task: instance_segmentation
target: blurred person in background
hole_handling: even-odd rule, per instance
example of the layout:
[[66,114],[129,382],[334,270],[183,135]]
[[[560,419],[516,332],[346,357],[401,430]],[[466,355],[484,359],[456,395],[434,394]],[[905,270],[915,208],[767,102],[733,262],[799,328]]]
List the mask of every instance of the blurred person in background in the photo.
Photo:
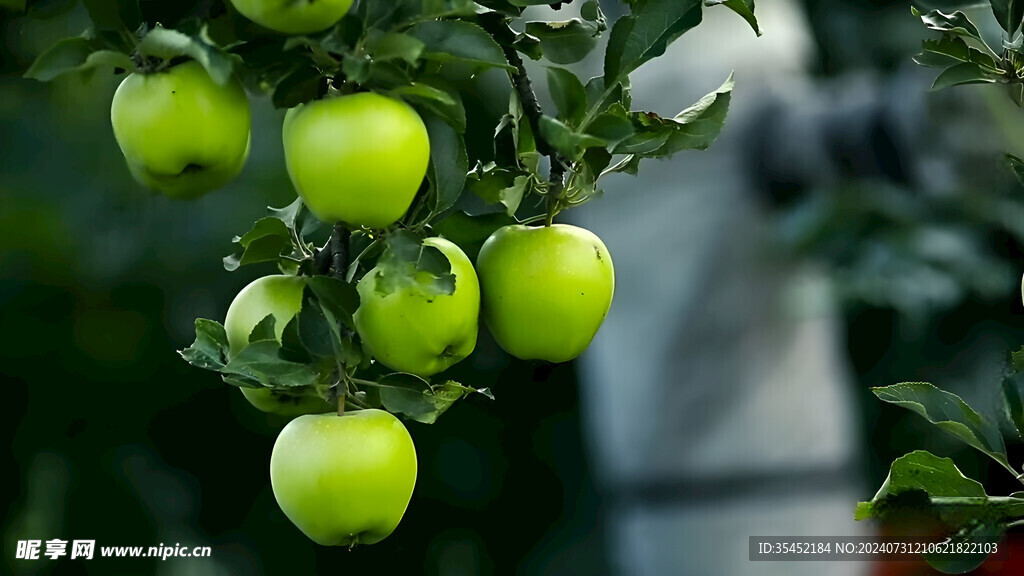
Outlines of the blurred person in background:
[[[810,203],[811,220],[838,228],[847,216],[828,221],[844,187],[867,183],[873,194],[854,195],[852,212],[865,211],[883,194],[895,200],[917,186],[946,194],[957,185],[951,169],[936,170],[934,150],[946,146],[946,159],[964,151],[950,142],[964,133],[940,134],[926,121],[929,76],[909,61],[925,34],[903,2],[777,1],[756,6],[764,36],[758,39],[729,14],[706,10],[704,22],[671,47],[667,57],[650,63],[632,76],[635,109],[678,110],[716,86],[735,68],[736,85],[725,130],[709,151],[684,153],[667,162],[649,164],[641,180],[618,175],[608,179],[604,198],[573,217],[605,239],[618,264],[615,304],[580,367],[583,417],[594,455],[611,559],[620,574],[853,575],[872,573],[871,565],[857,562],[749,563],[749,536],[866,536],[874,529],[853,519],[854,503],[873,494],[860,424],[861,389],[847,355],[844,297],[869,298],[902,312],[955,303],[972,288],[989,296],[1005,292],[1007,266],[981,257],[967,264],[974,272],[934,270],[927,254],[906,254],[883,241],[879,252],[889,266],[837,287],[824,268],[841,268],[835,253],[817,259],[776,245],[775,234],[800,234],[797,206]],[[939,257],[954,261],[965,244],[956,233],[937,232]],[[843,240],[872,245],[870,226]],[[610,16],[617,15],[615,2],[604,3]]]
[[[635,109],[679,110],[717,86],[735,68],[736,85],[725,130],[709,151],[679,154],[669,162],[650,163],[642,180],[609,177],[604,198],[579,212],[579,222],[603,237],[616,259],[617,281],[613,310],[582,362],[581,396],[605,502],[612,560],[619,573],[642,575],[855,575],[867,573],[861,563],[749,563],[749,536],[864,535],[867,528],[853,523],[853,503],[864,494],[856,468],[859,456],[850,381],[836,317],[828,308],[798,313],[786,302],[795,286],[813,284],[816,274],[800,264],[776,261],[762,249],[767,216],[754,192],[744,134],[771,93],[804,91],[815,46],[798,2],[784,0],[757,5],[763,37],[757,38],[730,14],[706,11],[704,23],[677,42],[663,60],[651,62],[632,76]],[[777,145],[801,146],[801,134],[793,133]]]

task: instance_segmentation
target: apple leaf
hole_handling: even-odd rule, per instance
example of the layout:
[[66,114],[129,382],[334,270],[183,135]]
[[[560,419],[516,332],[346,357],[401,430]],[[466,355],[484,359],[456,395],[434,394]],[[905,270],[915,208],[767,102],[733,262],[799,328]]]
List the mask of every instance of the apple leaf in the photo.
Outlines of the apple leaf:
[[99,43],[89,38],[80,36],[62,39],[54,44],[37,58],[25,73],[26,78],[47,82],[65,73],[93,70],[97,68],[120,69],[131,72],[135,70],[135,65],[129,56],[112,50],[98,49]]
[[586,114],[587,102],[585,88],[577,76],[568,70],[557,67],[547,67],[547,79],[549,91],[558,111],[558,119],[573,127],[577,126]]
[[468,175],[466,182],[467,188],[474,194],[490,205],[498,205],[499,210],[503,208],[504,212],[510,217],[514,216],[524,196],[531,188],[533,180],[532,175],[524,172],[498,168],[493,162],[485,165],[478,164]]
[[197,61],[201,64],[215,82],[219,84],[225,84],[231,79],[233,72],[233,61],[229,55],[202,37],[190,36],[179,31],[165,28],[158,25],[148,32],[138,43],[138,49],[140,54],[169,61],[175,58],[185,56]]
[[365,45],[366,50],[370,55],[372,60],[379,62],[397,59],[402,60],[410,64],[416,64],[426,45],[419,39],[407,34],[394,32],[388,33],[381,33],[374,29],[370,29]]
[[402,98],[422,111],[436,116],[442,119],[457,132],[462,135],[466,130],[466,113],[462,99],[458,92],[444,89],[429,84],[426,78],[421,78],[419,82],[413,82],[398,87],[390,91],[392,95]]
[[[1005,162],[1012,172],[1021,186],[1024,187],[1024,160],[1011,154],[1006,154],[1004,158]],[[1022,361],[1021,366],[1024,367],[1024,354],[1022,354]],[[1022,368],[1018,368],[1019,371]]]
[[949,67],[942,72],[934,81],[931,90],[935,91],[953,86],[971,84],[995,83],[999,77],[997,73],[990,71],[978,64],[973,62],[963,62]]
[[915,382],[909,382],[883,387],[872,388],[872,392],[883,401],[906,408],[924,417],[941,429],[951,434],[967,444],[979,450],[1006,467],[1010,468],[1003,439],[997,427],[984,417],[976,412],[957,395],[941,390],[929,383]]
[[430,114],[423,117],[429,135],[430,145],[430,159],[431,169],[428,173],[433,199],[432,214],[440,214],[455,204],[462,193],[465,186],[468,169],[468,158],[465,143],[462,136],[453,127],[437,116]]
[[1019,29],[1024,18],[1024,0],[990,0],[991,7],[996,19],[1002,28],[1010,37],[1014,36],[1015,32]]
[[619,19],[612,28],[605,54],[604,69],[604,85],[607,90],[622,81],[634,70],[651,59],[663,55],[669,44],[689,30],[700,24],[702,17],[702,0],[645,0],[632,4],[632,13]]
[[1018,435],[1018,439],[1024,437],[1024,374],[1015,373],[1005,376],[1002,382],[1002,388],[1005,411],[1007,417],[1014,427]]
[[980,31],[974,23],[961,11],[956,11],[951,14],[946,14],[938,10],[935,10],[923,13],[912,7],[912,11],[915,15],[919,16],[926,27],[932,30],[964,37],[980,41],[981,37]]
[[566,21],[558,22],[540,21],[526,23],[525,31],[527,35],[538,39],[544,56],[553,63],[560,64],[570,64],[578,62],[587,56],[597,44],[597,37],[601,31],[594,23],[576,19]]
[[271,217],[266,217],[257,221],[252,228],[241,237],[236,237],[232,240],[237,246],[235,252],[223,258],[224,268],[229,271],[233,271],[244,265],[265,262],[276,262],[281,256],[292,252],[293,244],[291,232],[281,219]]
[[441,62],[450,61],[461,61],[480,68],[498,67],[513,71],[513,67],[509,65],[501,48],[493,38],[478,25],[460,20],[434,20],[419,23],[408,29],[407,33],[423,42],[424,46],[422,58]]
[[210,370],[218,370],[224,367],[227,361],[227,351],[228,347],[226,333],[224,327],[218,322],[198,317],[195,321],[196,337],[193,344],[179,352],[183,359],[190,364],[197,367]]
[[275,108],[281,108],[288,109],[316,99],[319,95],[322,79],[322,75],[318,69],[312,66],[301,66],[279,80],[272,94],[272,102]]
[[477,390],[450,380],[438,385],[432,386],[424,379],[408,373],[393,373],[383,377],[371,385],[378,390],[380,401],[388,411],[400,414],[408,418],[422,423],[431,424],[458,400],[472,393],[479,393],[493,400],[493,394],[486,388]]
[[352,316],[358,307],[359,303],[359,298],[355,288],[352,284],[343,281],[329,276],[316,275],[307,278],[307,288],[312,292],[325,315],[333,327],[343,325],[353,328]]
[[375,290],[382,295],[388,295],[406,288],[413,288],[428,297],[454,293],[455,285],[455,276],[451,272],[450,263],[445,255],[435,247],[424,245],[418,235],[406,230],[400,230],[389,235],[386,241],[386,248],[377,265],[369,274],[375,274]]
[[[1024,501],[1011,498],[990,499],[980,483],[964,476],[951,459],[938,457],[926,451],[914,451],[893,461],[888,477],[870,502],[862,502],[857,505],[856,520],[876,518],[884,520],[898,520],[903,516],[912,514],[918,526],[922,521],[936,524],[936,528],[955,542],[994,543],[1002,537],[1004,520],[1019,510]],[[977,567],[987,558],[987,554],[930,554],[923,557],[936,568],[947,573],[961,573]]]
[[220,372],[231,375],[237,375],[256,380],[268,388],[283,388],[313,386],[317,381],[317,372],[311,365],[284,360],[281,356],[281,345],[275,341],[264,340],[251,343],[230,360]]
[[276,330],[276,320],[273,314],[268,314],[253,327],[248,337],[248,341],[250,344],[261,341],[277,341]]
[[711,7],[719,5],[725,6],[743,18],[750,26],[757,36],[761,36],[761,32],[754,12],[755,0],[704,0],[705,7]]

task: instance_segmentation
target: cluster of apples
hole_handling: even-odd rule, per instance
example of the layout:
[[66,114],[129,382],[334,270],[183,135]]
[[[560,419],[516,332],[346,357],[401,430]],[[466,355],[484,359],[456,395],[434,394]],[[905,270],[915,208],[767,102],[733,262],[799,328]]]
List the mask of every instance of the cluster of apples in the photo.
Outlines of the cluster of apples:
[[[386,272],[377,267],[366,273],[357,284],[360,303],[353,319],[362,344],[376,361],[394,370],[429,377],[466,358],[476,346],[480,313],[500,347],[518,358],[563,362],[575,358],[589,345],[610,307],[614,289],[614,270],[608,250],[595,234],[572,225],[531,226],[511,225],[498,229],[484,242],[475,266],[457,245],[439,236],[423,240],[446,256],[456,283],[452,294],[426,294],[415,285],[382,291],[378,285]],[[311,539],[322,545],[370,544],[385,538],[397,527],[411,498],[417,471],[415,448],[406,427],[389,412],[373,409],[349,411],[339,417],[325,400],[314,394],[289,394],[267,389],[246,388],[241,391],[257,409],[293,417],[280,433],[271,455],[270,476],[276,500],[288,518]],[[375,229],[391,226],[407,212],[426,174],[431,155],[428,133],[419,113],[402,101],[369,91],[312,101],[287,111],[283,128],[284,157],[292,183],[310,211],[323,222]],[[246,94],[236,79],[219,85],[193,60],[157,73],[129,75],[115,93],[111,113],[114,132],[132,174],[143,184],[177,198],[197,197],[228,182],[242,169],[250,149],[250,113]],[[278,338],[302,307],[305,278],[275,274],[252,281],[231,303],[224,322],[231,357],[245,348],[256,324],[273,314]],[[238,11],[261,25],[285,33],[307,33],[325,29],[346,14],[352,0],[232,0]]]

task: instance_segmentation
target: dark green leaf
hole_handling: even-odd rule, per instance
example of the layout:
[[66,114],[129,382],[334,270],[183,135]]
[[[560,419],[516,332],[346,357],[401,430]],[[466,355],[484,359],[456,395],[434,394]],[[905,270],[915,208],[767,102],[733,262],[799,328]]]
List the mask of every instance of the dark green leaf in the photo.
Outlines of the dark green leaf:
[[196,338],[192,345],[178,352],[189,364],[197,367],[212,370],[219,370],[225,366],[228,346],[226,334],[222,325],[215,321],[201,318],[195,320]]
[[724,5],[743,18],[755,32],[757,36],[761,36],[761,32],[754,12],[754,0],[705,0],[705,6],[712,7],[718,5]]
[[268,387],[281,388],[301,386],[313,386],[317,381],[318,373],[312,366],[283,359],[280,354],[282,345],[273,340],[259,340],[251,343],[240,351],[220,372],[230,375],[238,375],[255,380]]
[[233,72],[233,62],[229,56],[217,47],[210,44],[201,38],[189,36],[179,31],[163,28],[158,26],[148,32],[139,43],[138,49],[141,54],[168,60],[179,57],[186,56],[195,60],[203,66],[213,80],[219,84],[226,84],[230,79]]
[[64,73],[91,69],[99,67],[118,68],[128,71],[134,71],[135,65],[127,55],[109,50],[96,50],[97,43],[84,37],[73,37],[63,39],[57,42],[39,56],[25,73],[25,77],[46,82]]
[[977,27],[963,12],[957,11],[951,14],[945,14],[937,9],[923,14],[917,12],[925,26],[933,30],[965,37],[981,41],[981,35]]
[[412,288],[427,296],[450,294],[454,292],[455,278],[450,269],[450,263],[443,253],[435,247],[424,245],[419,237],[409,231],[401,230],[387,236],[387,248],[377,263],[376,267],[368,273],[375,275],[374,287],[379,294],[387,295],[405,288]]
[[1008,375],[1003,379],[1002,384],[1003,398],[1007,416],[1015,428],[1019,437],[1024,437],[1024,374],[1016,373]]
[[612,148],[635,134],[636,130],[630,114],[620,104],[613,104],[609,109],[592,120],[587,127],[587,133],[604,141],[608,147]]
[[586,148],[596,146],[606,146],[607,142],[593,135],[578,132],[556,119],[545,115],[540,118],[539,127],[541,136],[549,144],[570,160],[578,160]]
[[[965,549],[978,548],[972,545],[997,543],[1003,538],[1004,528],[1001,522],[985,519],[980,521],[964,525],[948,537],[951,545],[964,545]],[[935,569],[947,574],[963,574],[979,568],[988,558],[988,554],[982,553],[927,553],[922,556]]]
[[[683,150],[696,149],[700,150],[708,148],[717,138],[723,127],[730,103],[733,84],[732,74],[716,91],[706,95],[697,102],[672,118],[663,118],[655,114],[646,112],[631,112],[629,116],[633,123],[635,133],[622,141],[611,150],[616,154],[628,154],[640,157],[666,157]],[[608,112],[614,114],[616,107],[611,107]]]
[[504,226],[518,223],[515,219],[508,216],[507,211],[497,212],[474,216],[468,214],[460,210],[454,210],[445,218],[432,226],[435,233],[455,243],[464,251],[471,261],[475,261],[480,249],[485,241],[494,231]]
[[[1010,154],[1005,154],[1005,161],[1022,187],[1024,185],[1024,160]],[[1024,358],[1022,358],[1021,366],[1024,368]]]
[[352,317],[359,305],[358,295],[353,285],[332,277],[318,275],[307,278],[307,286],[315,296],[328,320],[332,326],[339,326],[344,325],[354,329]]
[[273,314],[269,314],[252,328],[247,340],[250,344],[259,341],[276,341],[277,339],[275,328],[276,320]]
[[424,45],[423,58],[441,61],[462,61],[478,67],[500,67],[510,70],[515,70],[508,63],[501,48],[490,35],[477,25],[459,20],[437,20],[418,23],[410,28],[408,34],[419,39]]
[[917,382],[918,383],[902,383],[886,387],[872,388],[873,392],[883,401],[906,408],[922,416],[940,428],[989,456],[1009,468],[1003,440],[998,428],[981,415],[976,412],[957,395],[941,390],[930,384]]
[[539,40],[544,56],[552,62],[559,64],[572,64],[585,58],[596,45],[598,30],[594,24],[577,19],[558,22],[527,22],[526,27],[526,33]]
[[476,390],[451,381],[432,387],[428,382],[415,375],[403,373],[393,373],[382,378],[374,385],[378,390],[382,404],[388,411],[402,414],[412,420],[428,424],[432,423],[458,400],[471,393],[478,392],[492,399],[494,398],[489,389]]
[[315,68],[311,66],[302,66],[280,80],[273,91],[272,101],[275,108],[291,108],[316,99],[319,95],[322,78],[321,73]]
[[467,187],[476,195],[489,204],[500,204],[504,206],[504,211],[507,216],[513,216],[518,208],[532,181],[530,175],[519,172],[497,167],[493,162],[486,165],[477,165],[467,178]]
[[407,34],[399,33],[388,33],[377,35],[371,35],[366,42],[366,49],[373,61],[384,61],[399,59],[413,64],[417,61],[424,49],[425,45],[421,40]]
[[990,83],[996,82],[997,76],[992,72],[985,70],[979,65],[973,62],[965,62],[951,66],[943,71],[935,80],[931,88],[934,91],[953,86],[967,84]]
[[550,67],[547,70],[547,76],[549,91],[558,111],[558,118],[570,126],[577,126],[586,113],[587,105],[587,96],[582,82],[570,71],[562,68]]
[[619,83],[634,70],[647,61],[664,54],[668,45],[687,31],[698,25],[702,18],[702,9],[701,0],[647,0],[632,5],[633,13],[619,19],[612,28],[605,56],[604,73],[605,91]]
[[439,214],[454,205],[464,189],[468,170],[468,156],[463,138],[455,129],[439,117],[427,114],[424,119],[429,135],[430,144],[431,170],[430,174],[434,192],[432,214]]
[[397,87],[390,92],[407,101],[440,117],[460,134],[464,133],[466,129],[466,113],[461,97],[457,91],[449,91],[430,85],[422,81]]
[[13,12],[24,12],[26,7],[26,0],[0,0],[0,7],[4,8]]
[[1024,18],[1024,0],[989,0],[994,14],[999,24],[1010,37],[1014,36],[1015,32],[1019,29]]
[[322,357],[334,357],[337,351],[341,349],[340,338],[340,332],[328,320],[320,306],[318,301],[305,301],[298,317],[298,336],[302,346],[312,355]]
[[257,221],[251,230],[241,237],[237,237],[233,240],[238,246],[235,252],[223,259],[223,264],[226,270],[235,271],[239,266],[262,262],[277,261],[280,256],[292,247],[292,241],[291,232],[282,220],[272,217],[266,217]]
[[945,35],[937,40],[925,40],[922,44],[922,52],[914,57],[914,61],[920,65],[944,68],[962,62],[973,62],[990,71],[1000,71],[992,56],[968,45],[961,36]]

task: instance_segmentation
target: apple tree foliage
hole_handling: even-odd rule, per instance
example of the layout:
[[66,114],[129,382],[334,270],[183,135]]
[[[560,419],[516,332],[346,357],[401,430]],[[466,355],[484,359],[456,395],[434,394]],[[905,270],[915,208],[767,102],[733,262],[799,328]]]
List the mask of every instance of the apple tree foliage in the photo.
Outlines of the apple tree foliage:
[[[389,372],[364,352],[352,319],[359,302],[354,283],[376,265],[389,285],[417,282],[438,295],[453,292],[449,263],[437,249],[421,244],[426,236],[441,234],[465,247],[477,246],[498,226],[549,221],[561,211],[599,196],[601,179],[611,173],[636,174],[643,160],[710,147],[723,127],[733,87],[732,78],[677,114],[665,116],[631,107],[630,73],[663,53],[672,42],[701,23],[704,11],[722,6],[738,14],[760,35],[752,0],[627,0],[628,14],[610,23],[596,0],[575,0],[580,17],[554,21],[530,21],[531,5],[559,9],[574,0],[358,0],[338,23],[318,34],[290,35],[267,30],[245,18],[227,1],[81,0],[92,24],[77,35],[59,41],[39,56],[25,76],[46,82],[64,73],[85,76],[160,71],[187,60],[196,60],[218,84],[238,76],[250,94],[269,96],[276,108],[289,108],[330,95],[369,90],[404,100],[418,111],[429,132],[431,159],[426,178],[404,219],[382,230],[319,223],[300,202],[274,209],[234,240],[234,251],[223,259],[229,272],[247,265],[274,266],[283,273],[309,276],[302,309],[287,325],[279,342],[270,315],[251,332],[249,346],[230,358],[224,327],[215,320],[197,319],[195,342],[180,353],[192,365],[217,372],[230,385],[306,393],[310,390],[355,408],[380,407],[410,419],[430,423],[464,395],[491,392],[443,379],[432,382],[410,374]],[[74,0],[16,1],[14,7],[42,19],[80,4]],[[581,78],[570,68],[596,50],[604,36],[603,73],[593,78]],[[509,99],[498,117],[486,113],[482,104],[498,93]],[[544,81],[554,107],[543,109],[533,87]],[[524,59],[536,62],[543,78],[529,78]],[[327,383],[320,377],[325,361],[336,366]]]
[[[989,496],[982,484],[964,476],[951,459],[916,450],[895,460],[883,485],[871,500],[857,504],[856,519],[874,518],[894,522],[910,522],[948,535],[952,543],[979,544],[1000,542],[1007,529],[1024,523],[1024,490],[1005,496]],[[922,42],[922,50],[914,59],[918,65],[942,68],[932,85],[933,90],[968,84],[995,84],[1001,86],[1017,106],[1024,108],[1024,0],[990,0],[986,2],[952,2],[964,9],[989,6],[999,29],[1000,43],[985,38],[982,30],[962,10],[912,8],[912,14],[937,35]],[[1011,354],[1005,374],[998,383],[1001,413],[989,416],[976,411],[960,397],[926,382],[908,382],[871,389],[880,400],[910,410],[946,433],[989,457],[1016,479],[1024,484],[1024,474],[1010,462],[1006,444],[1024,442],[1024,348]],[[939,571],[958,574],[972,571],[986,561],[987,553],[925,555],[925,559]],[[1024,161],[1007,153],[1006,162],[1024,186]]]

